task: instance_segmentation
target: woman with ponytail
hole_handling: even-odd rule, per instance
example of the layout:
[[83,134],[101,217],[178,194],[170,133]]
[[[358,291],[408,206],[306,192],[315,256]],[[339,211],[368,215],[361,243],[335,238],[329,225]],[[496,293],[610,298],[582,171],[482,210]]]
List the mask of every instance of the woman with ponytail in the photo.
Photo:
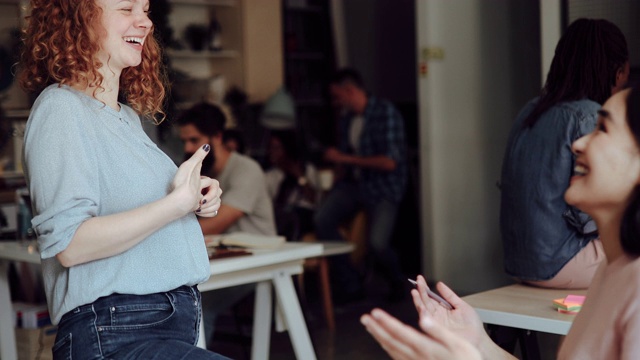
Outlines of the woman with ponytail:
[[504,266],[507,273],[522,282],[541,287],[560,288],[587,288],[604,255],[595,224],[587,214],[566,203],[563,197],[574,169],[575,157],[571,150],[571,143],[594,129],[596,122],[596,113],[602,103],[626,84],[629,72],[628,51],[624,35],[612,22],[598,19],[578,19],[569,26],[557,45],[546,83],[539,97],[531,101],[521,110],[510,133],[503,161],[500,184],[501,196],[500,226],[504,252]]

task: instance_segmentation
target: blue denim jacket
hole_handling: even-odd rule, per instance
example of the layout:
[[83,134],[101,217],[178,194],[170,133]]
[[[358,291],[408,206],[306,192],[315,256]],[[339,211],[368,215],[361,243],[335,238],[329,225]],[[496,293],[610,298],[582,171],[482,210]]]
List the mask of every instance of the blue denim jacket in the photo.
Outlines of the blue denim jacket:
[[557,104],[542,114],[533,127],[523,128],[522,123],[534,107],[537,99],[533,99],[522,109],[510,133],[503,161],[500,185],[501,195],[500,227],[503,242],[505,271],[510,275],[525,280],[547,280],[553,278],[572,257],[598,235],[595,224],[590,217],[565,202],[564,194],[569,185],[574,166],[575,158],[571,150],[572,142],[595,129],[599,104],[587,99]]

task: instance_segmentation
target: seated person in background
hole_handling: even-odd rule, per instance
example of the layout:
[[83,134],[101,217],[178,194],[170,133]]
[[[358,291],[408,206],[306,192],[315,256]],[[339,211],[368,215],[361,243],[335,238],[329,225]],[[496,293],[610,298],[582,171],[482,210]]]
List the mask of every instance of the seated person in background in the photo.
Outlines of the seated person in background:
[[[336,182],[316,212],[315,223],[317,238],[324,240],[343,239],[338,229],[341,225],[355,216],[359,210],[365,209],[367,220],[367,249],[389,286],[389,300],[396,301],[405,296],[405,278],[402,274],[396,254],[391,245],[392,236],[398,210],[407,182],[406,159],[406,145],[403,118],[395,107],[389,102],[370,95],[366,92],[361,76],[354,69],[344,69],[335,74],[330,84],[330,91],[334,104],[340,111],[342,116],[339,120],[339,147],[325,149],[324,160],[337,166]],[[331,274],[336,303],[343,303],[362,297],[364,288],[359,275],[350,263],[349,254],[331,257]]]
[[301,160],[295,132],[290,130],[271,131],[268,147],[268,159],[272,167],[265,174],[268,192],[273,202],[277,231],[279,235],[283,235],[289,240],[298,240],[304,235],[314,231],[313,224],[313,216],[318,197],[317,173],[314,166]]
[[203,162],[202,173],[217,178],[223,191],[222,203],[217,216],[200,222],[204,234],[208,235],[239,231],[265,235],[276,235],[271,201],[267,192],[265,176],[259,164],[250,157],[229,150],[223,145],[222,138],[224,130],[225,117],[222,111],[215,105],[201,102],[185,112],[177,121],[180,128],[180,137],[184,144],[185,158],[200,146],[208,143],[212,149],[209,156]]
[[226,148],[230,151],[234,151],[244,155],[245,151],[245,144],[244,139],[240,130],[236,129],[225,129],[222,136],[223,138],[223,143]]
[[[272,204],[267,191],[265,178],[261,167],[255,160],[236,152],[231,152],[223,145],[222,136],[224,130],[225,116],[218,106],[206,103],[200,103],[187,110],[178,120],[180,131],[180,137],[184,144],[185,157],[190,157],[194,151],[205,144],[209,144],[211,148],[210,154],[204,159],[201,172],[218,180],[223,191],[221,198],[222,203],[216,216],[199,222],[204,235],[224,234],[237,231],[263,235],[276,235]],[[216,315],[246,296],[256,287],[252,284],[206,292],[202,294],[204,315],[205,335],[208,344],[211,338]]]
[[[558,353],[558,359],[640,359],[640,309],[637,304],[640,294],[640,90],[635,88],[617,93],[607,100],[600,111],[596,130],[574,142],[572,146],[578,168],[564,197],[568,203],[591,215],[597,224],[606,258],[599,267],[586,295],[586,301],[574,321]],[[441,294],[455,309],[449,310],[428,297],[424,277],[418,276],[418,290],[411,291],[420,319],[419,323],[424,333],[402,323],[378,308],[361,318],[361,322],[391,356],[396,359],[486,359],[513,358],[489,338],[479,317],[472,307],[461,299],[442,282],[437,285]]]
[[629,72],[628,51],[624,35],[615,25],[605,20],[579,19],[570,25],[558,43],[545,86],[540,96],[527,104],[519,114],[511,131],[503,161],[500,184],[501,194],[500,226],[504,250],[504,266],[508,274],[528,284],[553,288],[587,288],[598,265],[605,258],[594,222],[585,214],[565,202],[563,195],[568,186],[576,164],[570,143],[595,129],[597,110],[606,99],[621,89],[627,80]]

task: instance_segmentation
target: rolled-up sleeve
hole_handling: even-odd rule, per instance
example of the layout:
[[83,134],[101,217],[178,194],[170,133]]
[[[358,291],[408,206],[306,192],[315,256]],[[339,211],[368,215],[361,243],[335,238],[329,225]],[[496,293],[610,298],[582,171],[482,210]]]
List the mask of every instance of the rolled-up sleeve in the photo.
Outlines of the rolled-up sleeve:
[[32,224],[38,237],[38,241],[42,258],[52,258],[67,247],[81,223],[93,216],[97,216],[100,190],[98,161],[93,146],[97,140],[94,128],[97,124],[92,124],[93,117],[84,110],[80,103],[76,103],[67,97],[63,101],[53,92],[39,99],[28,121],[24,142],[24,164],[35,216],[32,220]]

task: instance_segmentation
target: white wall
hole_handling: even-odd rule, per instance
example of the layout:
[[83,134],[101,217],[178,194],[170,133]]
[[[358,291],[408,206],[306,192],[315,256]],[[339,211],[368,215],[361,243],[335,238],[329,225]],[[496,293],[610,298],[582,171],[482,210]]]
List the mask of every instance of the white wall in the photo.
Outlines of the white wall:
[[541,44],[541,55],[542,59],[541,70],[541,86],[544,86],[549,69],[555,53],[555,48],[561,35],[561,27],[562,21],[560,0],[545,0],[540,2]]
[[501,161],[510,125],[521,106],[538,92],[540,85],[540,52],[537,2],[501,0],[417,0],[416,4],[418,63],[422,60],[423,48],[438,47],[444,51],[444,59],[427,60],[428,74],[418,78],[418,98],[420,117],[421,193],[424,272],[429,279],[445,281],[461,293],[475,292],[509,282],[503,271],[500,235],[498,226],[499,206],[499,191],[496,185],[500,175]]

